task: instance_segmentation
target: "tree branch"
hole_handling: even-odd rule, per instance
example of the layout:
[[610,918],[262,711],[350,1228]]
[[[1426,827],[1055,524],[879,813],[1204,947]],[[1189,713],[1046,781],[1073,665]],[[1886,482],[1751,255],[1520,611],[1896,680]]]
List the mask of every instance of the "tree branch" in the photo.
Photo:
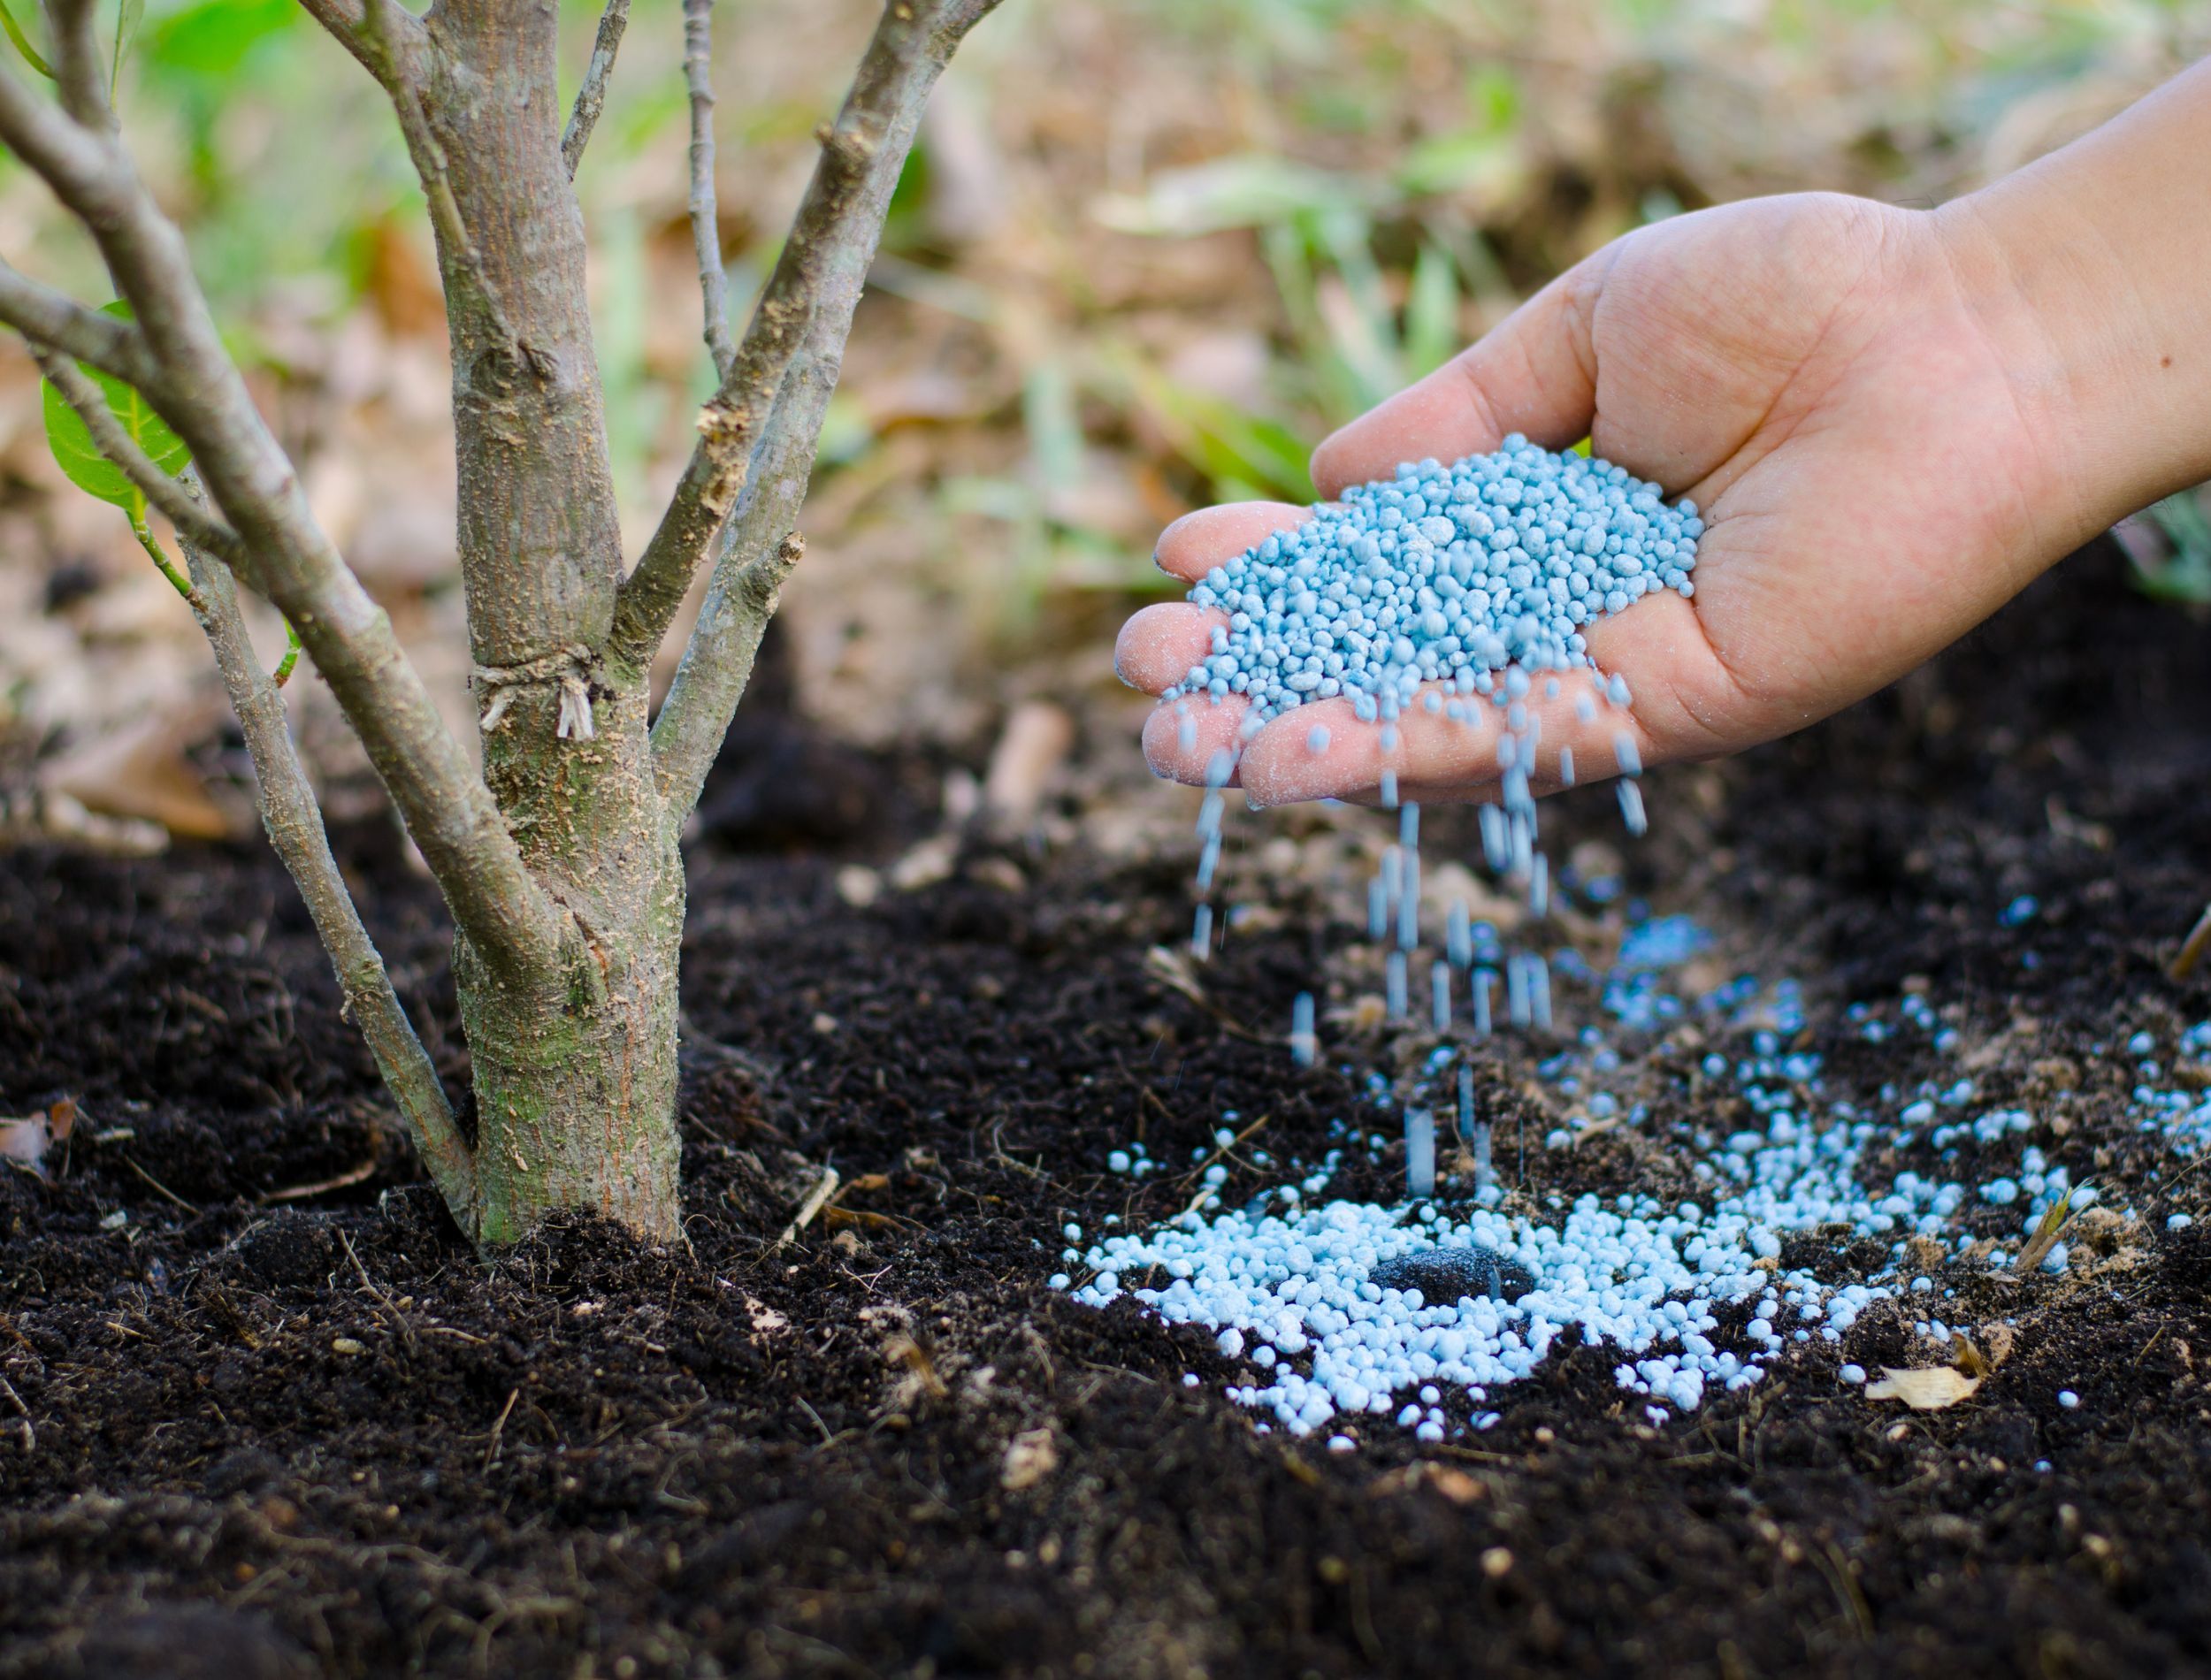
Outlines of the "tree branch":
[[257,806],[273,847],[298,888],[330,958],[350,1016],[359,1026],[427,1170],[463,1228],[473,1239],[478,1193],[474,1164],[436,1073],[394,988],[385,964],[363,925],[332,852],[317,802],[295,749],[277,683],[264,673],[245,629],[229,569],[187,538],[183,545],[203,625],[256,769]]
[[599,23],[591,56],[562,139],[562,156],[569,178],[573,180],[583,154],[603,108],[606,91],[629,17],[631,0],[608,0]]
[[466,1227],[476,1203],[474,1166],[435,1072],[408,1019],[331,854],[321,814],[291,738],[279,690],[282,678],[264,674],[240,613],[230,569],[238,554],[238,538],[182,483],[157,468],[120,424],[103,393],[68,357],[34,340],[27,346],[42,370],[85,424],[96,445],[178,529],[189,575],[181,579],[140,522],[134,522],[153,556],[190,606],[208,638],[256,768],[258,806],[272,844],[303,897],[357,1023],[440,1189]]
[[34,340],[148,393],[157,375],[142,336],[133,323],[88,309],[56,290],[31,279],[4,262],[0,262],[0,321]]
[[[370,40],[363,34],[367,14],[363,0],[301,0],[301,6],[381,83],[385,75]],[[409,58],[425,39],[421,24],[413,15],[402,11],[398,19],[387,22],[387,34],[397,32],[402,53]]]
[[2211,905],[2207,905],[2203,913],[2184,942],[2168,970],[2170,978],[2177,982],[2186,981],[2211,949]]
[[557,973],[565,920],[531,876],[493,798],[399,645],[387,617],[370,599],[313,518],[293,467],[255,408],[192,273],[182,235],[154,204],[119,147],[73,125],[0,69],[0,141],[17,152],[93,234],[122,294],[132,306],[156,375],[138,386],[189,447],[214,500],[237,534],[247,581],[275,604],[299,633],[396,804],[464,935],[494,969],[512,976]]
[[428,40],[415,19],[391,0],[365,0],[357,34],[363,61],[387,91],[404,141],[425,194],[432,224],[447,259],[443,271],[448,294],[460,290],[460,299],[448,298],[448,313],[455,302],[478,309],[494,337],[510,346],[516,342],[454,193],[445,149],[429,121],[422,99],[422,79],[414,62],[417,53],[428,50]]
[[43,374],[87,426],[96,446],[177,529],[180,537],[232,563],[238,552],[237,534],[187,494],[180,482],[156,465],[122,426],[103,393],[83,375],[70,358],[34,340],[27,340],[27,348]]
[[719,378],[728,378],[735,355],[729,322],[726,279],[718,226],[711,37],[713,0],[684,0],[685,64],[690,109],[690,190],[688,206],[702,294],[705,340]]
[[[825,351],[831,386],[854,308],[875,253],[891,195],[912,145],[929,94],[962,37],[998,0],[890,0],[836,123],[822,131],[822,156],[777,263],[720,388],[700,414],[700,439],[668,509],[618,596],[608,649],[616,659],[639,665],[648,661],[746,484],[752,461],[769,441],[763,423],[784,424],[777,395],[810,333],[816,355]],[[736,561],[739,569],[774,548],[789,518],[778,530],[754,532]],[[818,415],[807,426],[807,451],[796,467],[801,493],[820,424]],[[796,500],[777,493],[769,500],[795,515]],[[688,668],[702,645],[695,635],[685,662]],[[717,566],[731,564],[726,549]]]
[[48,0],[47,9],[54,38],[56,80],[64,109],[74,121],[88,127],[107,130],[114,125],[105,73],[95,34],[92,0]]

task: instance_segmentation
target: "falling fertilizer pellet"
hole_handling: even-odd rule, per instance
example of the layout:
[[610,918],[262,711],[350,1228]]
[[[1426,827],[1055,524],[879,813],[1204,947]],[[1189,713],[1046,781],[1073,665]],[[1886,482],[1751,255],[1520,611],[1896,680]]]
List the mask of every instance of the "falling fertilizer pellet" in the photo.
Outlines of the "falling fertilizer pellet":
[[1317,1058],[1318,1050],[1315,1019],[1315,1003],[1312,994],[1301,991],[1294,999],[1289,1043],[1293,1058],[1298,1066],[1312,1066]]
[[1435,1129],[1432,1112],[1425,1109],[1408,1109],[1404,1118],[1404,1130],[1408,1195],[1417,1201],[1434,1195],[1435,1180]]
[[1648,831],[1648,820],[1640,788],[1633,780],[1623,779],[1617,783],[1618,801],[1626,827],[1630,834],[1639,837]]

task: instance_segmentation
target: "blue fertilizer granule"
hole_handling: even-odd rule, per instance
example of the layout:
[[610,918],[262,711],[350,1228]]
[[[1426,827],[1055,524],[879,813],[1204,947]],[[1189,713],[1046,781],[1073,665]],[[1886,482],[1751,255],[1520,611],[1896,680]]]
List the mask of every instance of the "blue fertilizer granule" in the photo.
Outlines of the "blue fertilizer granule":
[[1590,664],[1582,627],[1662,588],[1693,596],[1696,542],[1704,527],[1692,501],[1667,507],[1659,488],[1608,462],[1537,447],[1516,432],[1495,454],[1469,456],[1446,468],[1431,460],[1401,465],[1395,478],[1350,487],[1337,502],[1316,504],[1313,519],[1228,561],[1192,589],[1190,599],[1228,613],[1208,654],[1166,696],[1248,694],[1259,721],[1312,699],[1348,695],[1363,721],[1396,716],[1424,682],[1446,682],[1461,696],[1490,690],[1488,674],[1511,667],[1554,670]]

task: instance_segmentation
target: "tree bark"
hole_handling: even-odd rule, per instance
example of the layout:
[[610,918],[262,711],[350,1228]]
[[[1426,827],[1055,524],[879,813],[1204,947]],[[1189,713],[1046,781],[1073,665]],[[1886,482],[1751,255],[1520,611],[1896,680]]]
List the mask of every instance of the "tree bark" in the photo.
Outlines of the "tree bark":
[[552,969],[503,974],[460,938],[455,972],[474,1070],[481,1241],[509,1242],[558,1209],[595,1210],[654,1240],[677,1236],[679,1214],[676,1125],[677,967],[685,901],[681,860],[651,772],[644,667],[603,657],[621,570],[620,538],[586,296],[585,229],[562,149],[556,76],[557,12],[551,0],[445,0],[425,19],[432,49],[425,110],[458,216],[458,234],[438,229],[450,324],[460,498],[459,549],[482,720],[486,779],[534,878],[571,920],[576,933]]
[[[792,233],[741,347],[729,343],[712,208],[708,0],[687,0],[686,69],[693,113],[693,208],[719,389],[673,504],[626,585],[586,294],[585,230],[570,180],[608,76],[630,0],[610,0],[566,140],[557,103],[555,0],[439,0],[420,18],[396,0],[302,0],[387,91],[429,202],[450,328],[463,569],[482,746],[482,777],[443,723],[379,609],[314,521],[295,472],[253,404],[189,269],[182,235],[145,191],[120,144],[84,0],[55,0],[62,105],[33,95],[0,65],[0,140],[49,185],[97,243],[136,319],[98,315],[0,264],[0,317],[34,340],[103,448],[187,539],[192,579],[174,579],[205,618],[255,755],[272,836],[302,890],[392,1090],[456,1218],[487,1249],[514,1241],[555,1211],[594,1210],[654,1241],[679,1239],[677,979],[685,898],[678,839],[801,542],[792,528],[847,328],[928,90],[964,34],[997,0],[888,0]],[[473,1063],[474,1137],[450,1111],[330,857],[272,683],[254,663],[231,594],[233,572],[279,606],[363,744],[455,915],[455,977]],[[174,489],[117,426],[71,356],[135,385],[187,443],[215,509]],[[692,575],[713,552],[717,574],[654,741],[647,720],[647,666]]]

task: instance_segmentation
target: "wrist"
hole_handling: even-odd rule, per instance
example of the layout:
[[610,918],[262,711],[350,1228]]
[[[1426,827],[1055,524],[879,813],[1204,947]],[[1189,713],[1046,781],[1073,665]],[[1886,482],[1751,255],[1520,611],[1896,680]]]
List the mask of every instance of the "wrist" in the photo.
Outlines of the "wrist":
[[2211,317],[2204,314],[2202,275],[2211,271],[2211,195],[2201,171],[2175,161],[2211,157],[2211,66],[2202,66],[2093,134],[2026,169],[1932,212],[1933,233],[1966,305],[2003,360],[2026,426],[2045,443],[2057,537],[2069,547],[2162,496],[2211,477]]

